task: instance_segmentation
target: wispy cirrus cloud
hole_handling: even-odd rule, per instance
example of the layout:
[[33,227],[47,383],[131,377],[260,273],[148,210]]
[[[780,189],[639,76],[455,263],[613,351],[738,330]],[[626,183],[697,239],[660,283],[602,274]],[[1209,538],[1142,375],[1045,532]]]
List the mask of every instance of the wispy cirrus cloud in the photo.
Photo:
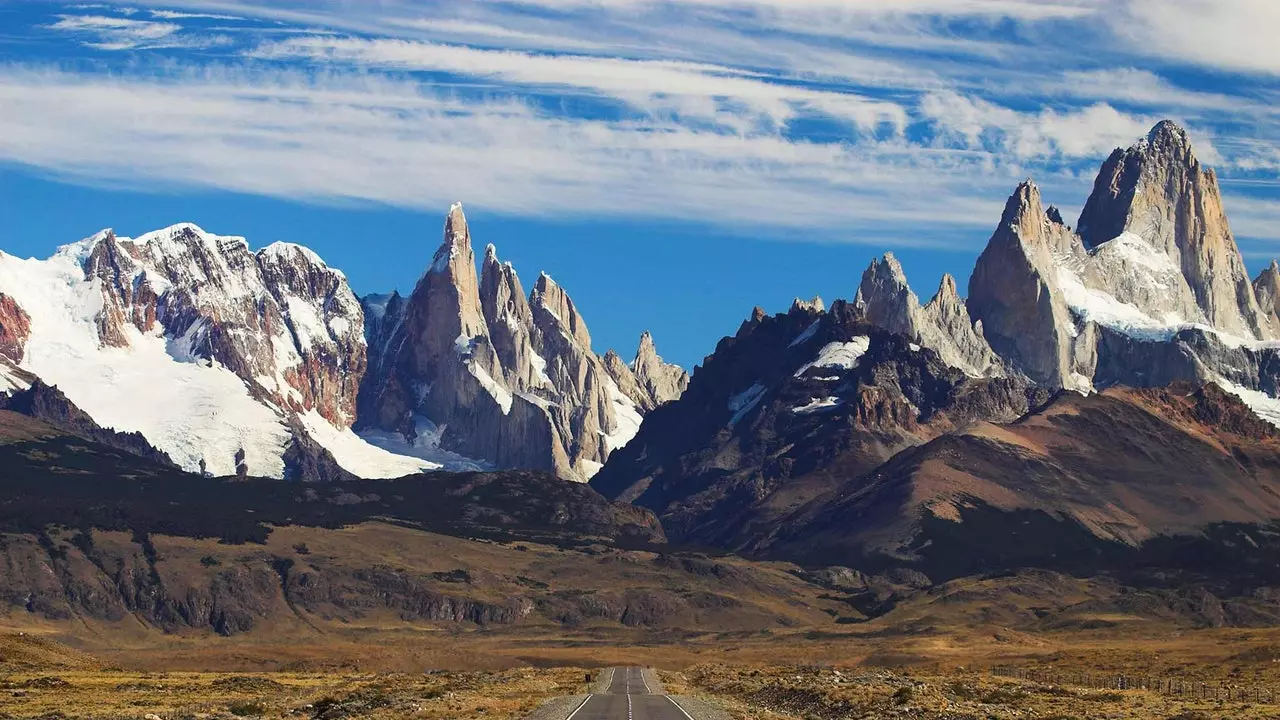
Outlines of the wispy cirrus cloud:
[[[502,212],[543,216],[568,213],[640,215],[741,227],[840,229],[850,239],[875,239],[876,224],[920,221],[939,213],[950,223],[986,225],[1000,198],[987,192],[956,193],[954,185],[987,161],[969,154],[938,151],[892,142],[864,147],[786,141],[774,136],[746,137],[700,131],[675,124],[644,124],[544,117],[518,101],[471,101],[425,91],[418,83],[373,78],[366,75],[210,70],[158,79],[90,78],[59,72],[6,67],[0,71],[0,99],[10,111],[0,118],[0,157],[68,176],[103,183],[165,183],[316,200],[361,200],[437,209],[460,197]],[[87,114],[99,119],[86,128],[82,119]]]
[[182,26],[167,22],[157,22],[99,15],[61,15],[57,21],[48,26],[50,29],[74,33],[86,38],[85,42],[94,47],[113,50],[136,48],[156,44],[172,37],[181,31]]
[[[1243,33],[1251,60],[1216,40],[1239,25],[1211,8],[1195,19],[1200,0],[1169,0],[1164,14],[1147,0],[600,0],[382,0],[375,5],[328,0],[141,0],[133,5],[60,13],[47,27],[131,59],[104,72],[25,65],[0,67],[0,91],[18,111],[0,116],[0,158],[88,182],[168,183],[327,202],[353,200],[435,208],[461,196],[513,214],[621,214],[689,220],[805,238],[807,228],[826,238],[936,242],[951,227],[989,226],[1011,184],[1032,174],[1067,204],[1081,201],[1096,165],[1111,148],[1133,142],[1161,117],[1173,117],[1191,126],[1201,158],[1221,167],[1254,218],[1265,217],[1258,181],[1280,174],[1280,114],[1272,110],[1280,85],[1265,79],[1270,51],[1253,47],[1258,33]],[[1152,41],[1195,31],[1210,39],[1201,49]],[[1237,0],[1244,15],[1264,25],[1270,10],[1253,0]],[[201,43],[219,42],[216,61],[180,53]],[[67,108],[87,108],[106,120],[84,127]],[[1266,225],[1245,219],[1252,233]]]
[[506,51],[492,51],[461,46],[383,39],[333,38],[294,38],[266,44],[254,50],[254,57],[273,59],[300,59],[394,69],[435,71],[495,80],[507,84],[559,88],[611,97],[631,104],[649,112],[671,112],[715,118],[741,117],[783,127],[801,111],[819,112],[869,131],[886,124],[899,133],[907,122],[907,111],[896,103],[875,100],[849,92],[832,92],[769,81],[760,75],[727,67],[675,61],[650,61],[576,55],[553,55]]

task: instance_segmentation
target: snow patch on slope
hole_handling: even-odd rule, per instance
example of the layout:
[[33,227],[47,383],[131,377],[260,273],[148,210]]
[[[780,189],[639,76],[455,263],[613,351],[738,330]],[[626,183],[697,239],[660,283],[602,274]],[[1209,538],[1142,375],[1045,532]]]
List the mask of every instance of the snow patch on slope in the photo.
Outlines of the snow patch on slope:
[[471,374],[478,380],[481,385],[500,406],[504,415],[510,414],[513,403],[513,396],[506,388],[499,383],[482,367],[474,361],[468,361],[466,365]]
[[815,336],[821,324],[821,318],[812,323],[799,335],[790,343],[788,347],[793,347],[804,344]]
[[814,360],[801,367],[793,376],[798,378],[803,376],[811,368],[840,368],[848,370],[856,368],[861,357],[870,349],[870,338],[866,336],[858,336],[847,342],[832,342],[822,348]]
[[491,464],[463,456],[440,448],[440,442],[445,427],[437,426],[425,417],[419,415],[414,417],[415,437],[411,442],[399,433],[380,430],[368,430],[358,433],[359,439],[394,455],[415,458],[424,461],[434,469],[458,472],[485,471],[494,469]]
[[755,383],[749,388],[729,398],[727,409],[735,414],[731,417],[729,425],[733,426],[737,424],[756,407],[767,391],[767,387],[760,383]]
[[372,444],[348,429],[339,429],[313,410],[298,416],[308,435],[331,453],[341,467],[359,477],[367,479],[385,479],[402,477],[440,468],[440,464],[405,455],[396,454]]
[[1257,416],[1276,427],[1280,427],[1280,399],[1274,398],[1260,391],[1247,388],[1218,377],[1215,382],[1225,390],[1237,396],[1254,411]]
[[832,396],[823,398],[814,398],[804,405],[791,408],[791,412],[798,415],[805,415],[833,409],[839,407],[843,402],[837,397]]
[[638,434],[643,418],[632,400],[623,393],[612,379],[608,379],[606,389],[608,397],[612,403],[616,422],[614,430],[606,435],[607,450],[611,453],[622,448]]

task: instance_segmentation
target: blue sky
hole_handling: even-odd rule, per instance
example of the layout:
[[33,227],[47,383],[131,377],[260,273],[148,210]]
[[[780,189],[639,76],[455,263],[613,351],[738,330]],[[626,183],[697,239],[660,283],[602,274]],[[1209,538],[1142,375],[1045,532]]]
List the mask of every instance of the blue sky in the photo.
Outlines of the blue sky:
[[1280,203],[1280,4],[1270,0],[700,0],[238,1],[94,3],[0,0],[0,250],[35,257],[108,226],[127,236],[186,220],[221,234],[245,235],[255,248],[279,239],[305,243],[347,274],[358,293],[411,288],[438,244],[445,211],[453,200],[464,201],[477,244],[493,242],[529,285],[543,269],[568,288],[588,320],[597,348],[632,353],[640,331],[651,328],[666,359],[693,366],[758,305],[779,312],[796,296],[851,297],[869,259],[888,249],[898,254],[923,301],[949,271],[964,284],[1014,185],[1029,175],[1072,219],[1110,148],[1131,143],[1162,117],[1189,126],[1200,158],[1218,170],[1233,228],[1253,270],[1276,254]]

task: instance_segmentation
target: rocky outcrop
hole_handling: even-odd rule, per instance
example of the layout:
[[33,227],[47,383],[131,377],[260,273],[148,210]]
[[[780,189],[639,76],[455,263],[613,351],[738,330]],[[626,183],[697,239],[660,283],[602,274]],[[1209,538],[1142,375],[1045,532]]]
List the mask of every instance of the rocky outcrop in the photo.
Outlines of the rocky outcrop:
[[423,423],[441,429],[439,447],[501,467],[549,470],[571,480],[585,480],[635,434],[643,414],[680,390],[682,372],[661,362],[649,341],[640,376],[613,354],[602,358],[593,353],[588,326],[568,292],[543,273],[526,297],[514,267],[499,260],[496,248],[489,244],[477,279],[470,234],[461,205],[454,205],[445,224],[445,241],[412,294],[401,303],[396,295],[366,299],[371,320],[366,332],[372,359],[360,393],[361,427],[396,432],[414,442]]
[[1202,167],[1195,155],[1187,131],[1168,120],[1156,125],[1145,139],[1125,150],[1116,150],[1105,162],[1079,220],[1079,231],[1086,247],[1095,249],[1126,232],[1138,236],[1179,268],[1207,322],[1222,332],[1248,339],[1271,339],[1276,332],[1257,302],[1242,259],[1226,218],[1215,172]]
[[1280,328],[1280,263],[1273,259],[1271,264],[1256,277],[1253,282],[1253,287],[1260,309],[1269,319],[1275,328]]
[[[641,336],[636,356],[630,366],[644,395],[642,405],[647,411],[679,398],[687,388],[689,381],[688,373],[678,366],[663,362],[657,351],[651,334],[647,330]],[[816,306],[821,307],[821,300],[816,298]]]
[[910,288],[901,265],[891,252],[874,261],[864,273],[857,295],[858,308],[868,322],[887,331],[903,335],[914,342],[937,352],[946,363],[974,377],[1003,375],[1002,364],[982,335],[980,325],[976,326],[971,320],[964,301],[959,297],[954,279],[944,274],[937,293],[923,308]]
[[23,359],[25,349],[25,345],[30,334],[30,316],[10,297],[0,292],[0,357],[6,358],[11,363],[15,365],[20,364]]

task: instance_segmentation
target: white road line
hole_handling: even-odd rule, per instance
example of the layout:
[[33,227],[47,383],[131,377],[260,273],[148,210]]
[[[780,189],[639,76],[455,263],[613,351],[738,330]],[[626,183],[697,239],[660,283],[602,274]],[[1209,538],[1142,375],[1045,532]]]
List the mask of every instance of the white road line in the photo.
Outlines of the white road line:
[[644,675],[644,668],[640,669],[640,674],[642,681],[644,685],[646,694],[651,694],[651,690],[648,685]]
[[611,667],[607,670],[609,670],[609,680],[605,685],[607,693],[612,684],[616,673],[616,668]]
[[589,703],[593,696],[589,694],[585,700],[565,719],[567,720],[571,720]]
[[630,693],[626,696],[627,698],[627,716],[628,720],[632,720],[632,699]]
[[669,695],[665,695],[666,698],[671,701],[684,716],[690,720],[694,720],[692,716],[673,698]]

